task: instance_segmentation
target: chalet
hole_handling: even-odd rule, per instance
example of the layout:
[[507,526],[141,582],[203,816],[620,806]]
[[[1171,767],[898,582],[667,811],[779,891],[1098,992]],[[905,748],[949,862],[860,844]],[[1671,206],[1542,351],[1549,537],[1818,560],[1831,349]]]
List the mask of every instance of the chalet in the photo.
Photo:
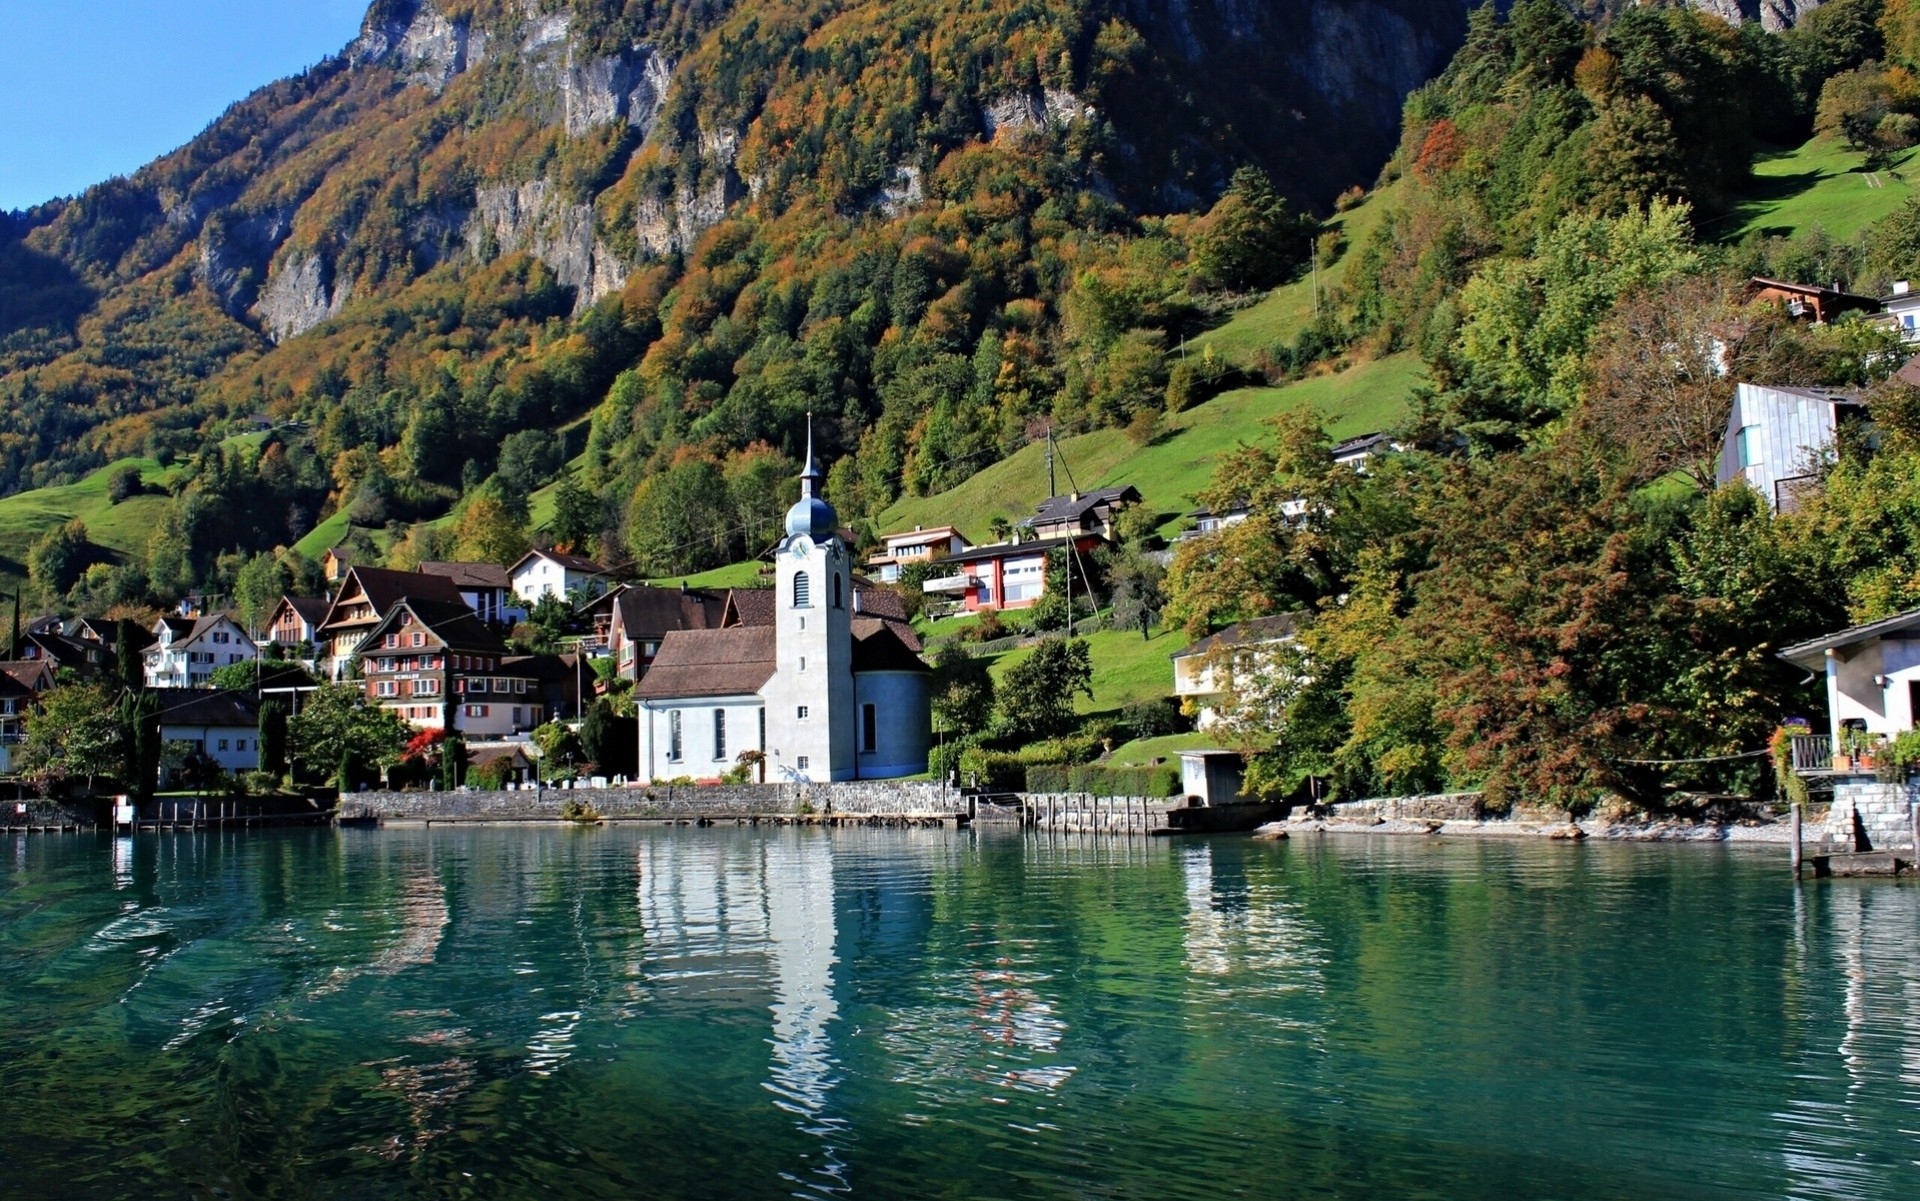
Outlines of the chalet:
[[[160,704],[159,731],[162,744],[184,744],[201,765],[211,765],[228,774],[254,770],[259,766],[259,707],[251,692],[161,687],[151,690]],[[162,779],[162,785],[173,781]]]
[[633,693],[640,707],[640,770],[644,779],[712,778],[736,767],[745,751],[762,756],[759,771],[765,778],[797,782],[899,777],[924,772],[931,738],[929,672],[905,623],[862,613],[862,596],[852,575],[852,557],[831,506],[817,495],[821,476],[809,445],[800,500],[786,513],[785,535],[776,549],[776,586],[767,599],[730,596],[727,609],[735,618],[770,605],[772,624],[745,621],[717,629],[670,631]]
[[544,713],[534,680],[524,666],[509,667],[510,652],[497,631],[477,618],[463,601],[400,596],[366,632],[356,648],[367,697],[420,729],[457,729],[475,736],[499,736],[523,732],[543,723]]
[[1296,618],[1291,614],[1281,614],[1242,622],[1200,639],[1172,656],[1175,696],[1184,704],[1191,704],[1196,714],[1196,725],[1203,730],[1218,722],[1218,705],[1227,680],[1234,671],[1258,666],[1272,649],[1293,641],[1297,632]]
[[269,615],[266,624],[266,642],[286,648],[301,648],[310,646],[318,640],[318,630],[326,615],[330,602],[326,597],[299,597],[284,595]]
[[322,675],[335,680],[342,678],[366,635],[402,600],[410,599],[449,604],[466,604],[453,580],[444,576],[354,566],[347,573],[315,632],[316,649]]
[[1857,395],[1831,390],[1741,383],[1737,387],[1732,411],[1724,436],[1716,478],[1720,485],[1743,481],[1759,492],[1776,511],[1792,511],[1806,489],[1817,484],[1825,457],[1830,453],[1842,423],[1865,418],[1866,409]]
[[527,607],[518,600],[511,577],[506,569],[496,564],[447,561],[424,561],[417,567],[421,573],[444,576],[452,580],[470,609],[482,620],[494,624],[509,625],[527,618]]
[[1340,441],[1329,450],[1335,466],[1343,466],[1364,473],[1368,460],[1379,455],[1400,450],[1402,446],[1388,435],[1381,433],[1372,433]]
[[343,543],[329,548],[323,554],[320,565],[324,576],[329,584],[339,584],[344,580],[352,568],[352,553]]
[[38,696],[55,685],[54,668],[45,660],[0,661],[0,773],[13,771],[12,754],[25,737],[25,719]]
[[607,648],[615,660],[617,675],[628,680],[639,680],[645,673],[667,632],[720,628],[727,607],[725,594],[682,588],[673,589],[633,585],[617,589],[608,608]]
[[37,624],[21,637],[20,657],[25,660],[46,662],[55,670],[68,670],[86,680],[94,680],[107,673],[115,661],[112,647],[62,633],[58,624]]
[[1021,529],[1036,539],[1095,536],[1111,540],[1113,533],[1113,518],[1126,508],[1140,502],[1141,494],[1131,484],[1088,492],[1050,497],[1037,508],[1034,514],[1020,523]]
[[923,582],[924,593],[944,596],[960,603],[966,612],[1027,608],[1038,601],[1046,589],[1046,556],[1051,550],[1080,544],[1083,550],[1098,544],[1098,538],[1076,539],[1062,536],[970,547],[946,563],[949,572]]
[[1778,656],[1794,666],[1821,676],[1826,680],[1830,726],[1826,733],[1830,746],[1839,743],[1845,730],[1853,730],[1870,737],[1889,738],[1920,725],[1920,609],[1848,629],[1783,649]]
[[1185,515],[1193,524],[1192,528],[1182,532],[1175,540],[1183,541],[1215,533],[1247,520],[1250,510],[1244,501],[1238,501],[1223,511],[1216,513],[1204,507],[1195,510]]
[[955,527],[945,526],[926,529],[916,526],[913,530],[881,536],[881,548],[867,559],[866,564],[878,581],[891,583],[898,580],[903,567],[911,563],[931,561],[948,558],[966,549],[970,543]]
[[147,688],[203,688],[209,686],[215,669],[256,659],[260,650],[240,626],[225,614],[218,613],[197,618],[161,617],[153,627],[155,642],[144,654],[144,679]]
[[589,559],[556,551],[535,550],[529,552],[508,569],[514,591],[523,603],[530,607],[549,595],[566,601],[580,594],[604,591],[608,568]]
[[1793,318],[1819,324],[1829,322],[1848,312],[1879,313],[1881,306],[1876,298],[1843,292],[1836,283],[1830,286],[1810,285],[1758,277],[1751,278],[1743,291],[1746,303],[1768,302],[1781,306]]

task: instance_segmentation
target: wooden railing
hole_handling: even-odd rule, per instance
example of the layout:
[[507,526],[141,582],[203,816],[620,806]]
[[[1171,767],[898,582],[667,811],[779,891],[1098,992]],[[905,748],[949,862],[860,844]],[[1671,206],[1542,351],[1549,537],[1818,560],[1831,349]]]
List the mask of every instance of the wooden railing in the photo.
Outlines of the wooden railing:
[[1798,773],[1831,772],[1833,765],[1832,737],[1827,735],[1794,735],[1791,742],[1792,762],[1793,770]]

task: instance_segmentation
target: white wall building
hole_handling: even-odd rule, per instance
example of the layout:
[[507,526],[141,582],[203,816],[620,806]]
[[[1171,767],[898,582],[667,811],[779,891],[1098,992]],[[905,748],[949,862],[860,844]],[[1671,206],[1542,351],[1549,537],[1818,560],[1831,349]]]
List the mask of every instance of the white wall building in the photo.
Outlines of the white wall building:
[[167,688],[154,690],[160,703],[159,728],[162,744],[182,744],[227,773],[256,770],[259,760],[259,711],[250,694],[190,688]]
[[1184,702],[1192,702],[1198,729],[1207,730],[1219,722],[1218,708],[1231,675],[1272,663],[1274,649],[1296,639],[1297,625],[1293,614],[1280,614],[1235,624],[1197,641],[1172,656],[1175,697]]
[[213,672],[222,667],[255,659],[259,656],[258,648],[242,628],[223,613],[196,618],[162,617],[152,628],[157,641],[144,654],[144,677],[147,688],[196,688],[209,686]]
[[1830,714],[1828,734],[1838,742],[1844,726],[1888,738],[1915,728],[1920,712],[1920,609],[1890,618],[1845,630],[1782,650],[1779,656],[1798,667],[1825,676]]
[[864,613],[853,584],[851,551],[839,537],[837,515],[817,493],[821,477],[809,446],[801,499],[789,510],[777,557],[774,624],[668,632],[634,694],[640,706],[641,770],[653,780],[713,778],[734,767],[743,751],[763,752],[762,776],[770,780],[820,782],[905,776],[925,771],[931,736],[929,674],[910,626],[893,618]]
[[579,593],[597,594],[606,588],[607,568],[583,557],[552,551],[534,550],[525,555],[508,570],[514,592],[529,608],[548,596],[570,601]]
[[1737,385],[1734,406],[1724,438],[1716,482],[1723,485],[1742,480],[1759,492],[1776,512],[1795,509],[1801,492],[1818,481],[1824,460],[1832,449],[1842,417],[1866,413],[1856,395],[1823,389],[1766,386],[1744,383]]

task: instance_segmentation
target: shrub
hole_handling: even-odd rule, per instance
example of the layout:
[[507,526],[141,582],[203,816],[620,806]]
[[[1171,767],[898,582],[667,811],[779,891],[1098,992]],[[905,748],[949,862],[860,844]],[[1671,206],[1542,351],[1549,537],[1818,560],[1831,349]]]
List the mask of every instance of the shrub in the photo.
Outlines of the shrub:
[[969,747],[959,756],[958,766],[963,786],[974,786],[994,791],[1014,791],[1021,788],[1025,779],[1025,767],[1017,754],[990,750],[978,747]]
[[1025,774],[1026,791],[1034,793],[1075,793],[1099,796],[1133,796],[1164,797],[1178,795],[1180,783],[1178,770],[1170,766],[1132,767],[1052,764],[1029,767]]
[[1153,738],[1177,733],[1181,725],[1179,711],[1174,702],[1167,698],[1157,698],[1128,705],[1121,714],[1121,724],[1132,738]]
[[134,496],[141,494],[144,489],[144,485],[140,471],[136,468],[129,466],[114,471],[107,479],[107,495],[110,503],[116,505]]
[[560,816],[563,820],[587,823],[602,821],[602,817],[594,807],[569,795],[561,804]]

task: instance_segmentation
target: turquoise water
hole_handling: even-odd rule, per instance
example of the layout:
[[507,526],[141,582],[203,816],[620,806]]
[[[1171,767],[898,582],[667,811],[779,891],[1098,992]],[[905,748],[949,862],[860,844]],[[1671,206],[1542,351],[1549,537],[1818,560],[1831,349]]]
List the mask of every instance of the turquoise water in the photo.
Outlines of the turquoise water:
[[1294,841],[1062,840],[996,834],[610,827],[11,838],[0,844],[0,1194],[9,1197],[1637,1198],[1912,1197],[1920,1181],[1920,889],[1881,881],[1791,884],[1778,851],[1453,843],[1387,838]]

